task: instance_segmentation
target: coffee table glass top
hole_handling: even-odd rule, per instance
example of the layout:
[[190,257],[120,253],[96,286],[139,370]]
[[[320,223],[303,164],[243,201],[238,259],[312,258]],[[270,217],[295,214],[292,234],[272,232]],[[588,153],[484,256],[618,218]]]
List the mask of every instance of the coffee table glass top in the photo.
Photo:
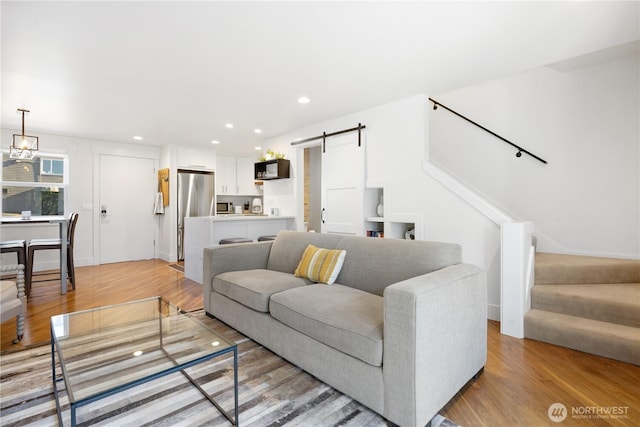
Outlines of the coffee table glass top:
[[155,297],[137,301],[55,316],[51,318],[52,339],[58,356],[70,402],[78,401],[107,392],[146,378],[157,376],[178,366],[188,364],[224,352],[235,345],[161,297]]

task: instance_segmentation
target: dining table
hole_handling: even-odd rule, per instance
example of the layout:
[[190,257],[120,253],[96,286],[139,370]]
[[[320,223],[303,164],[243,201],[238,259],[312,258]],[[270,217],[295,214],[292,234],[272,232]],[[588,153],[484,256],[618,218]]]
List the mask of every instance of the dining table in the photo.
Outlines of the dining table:
[[64,243],[68,241],[68,219],[62,215],[32,216],[25,218],[19,216],[3,216],[1,220],[1,225],[13,226],[18,225],[26,225],[28,226],[42,224],[57,224],[59,228],[59,235],[62,243],[60,253],[60,284],[61,294],[63,295],[67,293],[68,286],[67,279],[67,251],[68,245]]

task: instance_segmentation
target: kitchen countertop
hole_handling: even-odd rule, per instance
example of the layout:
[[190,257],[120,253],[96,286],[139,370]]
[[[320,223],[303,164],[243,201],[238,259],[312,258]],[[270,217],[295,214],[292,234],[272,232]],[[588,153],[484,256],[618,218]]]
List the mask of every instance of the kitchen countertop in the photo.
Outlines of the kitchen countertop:
[[296,230],[296,218],[292,216],[274,216],[251,214],[247,215],[237,214],[218,214],[217,216],[197,217],[185,217],[184,254],[185,277],[198,283],[202,284],[203,278],[203,256],[204,248],[217,246],[222,239],[231,238],[246,238],[256,242],[262,236],[276,235],[282,230]]
[[295,218],[292,216],[271,216],[264,214],[219,214],[215,216],[205,217],[191,217],[188,219],[205,219],[215,221],[230,221],[253,220],[259,220],[257,219],[267,220],[286,219]]

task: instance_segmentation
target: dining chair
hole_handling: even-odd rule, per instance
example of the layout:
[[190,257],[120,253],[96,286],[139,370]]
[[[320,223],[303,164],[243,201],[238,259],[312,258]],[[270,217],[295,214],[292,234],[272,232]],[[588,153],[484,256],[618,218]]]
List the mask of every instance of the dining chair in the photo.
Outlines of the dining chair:
[[0,280],[0,321],[3,323],[13,317],[16,317],[16,330],[17,338],[12,342],[16,344],[23,338],[24,330],[24,320],[27,300],[25,292],[25,288],[24,265],[20,264],[18,265],[6,265],[0,266],[0,272],[4,276],[5,273],[15,273],[16,277],[15,281],[13,280]]
[[[17,264],[23,266],[23,267],[27,265],[26,256],[27,258],[27,247],[26,240],[11,240],[0,242],[0,253],[16,253],[17,259]],[[30,290],[30,283],[25,283],[26,287],[26,293],[28,297]]]
[[[60,238],[55,239],[33,239],[29,241],[28,248],[26,281],[29,283],[33,283],[33,269],[35,252],[39,250],[62,250],[62,242]],[[67,232],[67,267],[68,277],[71,283],[71,287],[75,290],[75,275],[73,249],[74,245],[74,237],[76,225],[78,218],[78,213],[74,212],[71,212],[68,217]],[[48,281],[54,279],[48,279],[40,281]],[[42,273],[46,275],[51,273]]]
[[11,240],[9,241],[4,241],[0,242],[0,253],[6,253],[15,252],[17,256],[17,264],[26,265],[26,240]]

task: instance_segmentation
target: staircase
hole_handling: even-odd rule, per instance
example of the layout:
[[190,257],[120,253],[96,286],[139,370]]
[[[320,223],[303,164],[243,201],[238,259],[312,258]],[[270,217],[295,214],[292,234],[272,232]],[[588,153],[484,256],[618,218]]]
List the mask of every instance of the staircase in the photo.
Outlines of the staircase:
[[631,260],[537,253],[535,264],[535,282],[531,292],[531,309],[525,316],[524,337],[634,364],[640,366],[640,260]]

